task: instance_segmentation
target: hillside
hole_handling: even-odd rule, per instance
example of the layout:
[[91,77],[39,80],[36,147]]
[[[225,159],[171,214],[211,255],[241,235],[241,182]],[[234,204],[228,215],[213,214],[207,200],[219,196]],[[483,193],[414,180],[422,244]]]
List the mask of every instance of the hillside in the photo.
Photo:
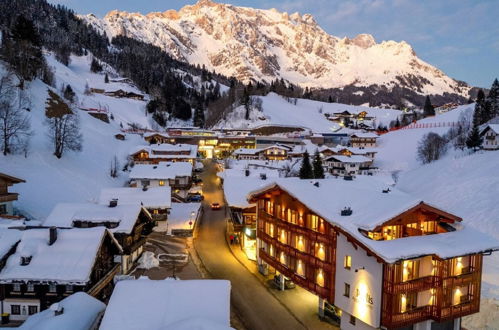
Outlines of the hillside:
[[[443,95],[447,94],[447,98],[467,98],[470,87],[447,76],[443,72],[418,58],[411,46],[405,42],[385,41],[378,44],[370,34],[362,34],[352,39],[336,37],[327,33],[319,26],[311,15],[290,14],[273,9],[267,10],[240,7],[203,0],[193,5],[188,5],[178,11],[170,10],[160,13],[143,14],[111,11],[102,20],[91,14],[82,17],[99,31],[104,32],[110,37],[123,35],[150,43],[162,48],[177,60],[202,66],[226,76],[233,76],[242,82],[263,81],[268,83],[275,79],[282,79],[303,87],[320,88],[335,88],[339,94],[344,86],[360,88],[373,87],[360,90],[373,96],[379,93],[385,94],[397,87],[399,95],[391,95],[399,99],[428,94]],[[370,99],[366,94],[365,99]]]
[[[354,113],[366,111],[368,116],[376,117],[376,126],[380,124],[387,125],[401,115],[401,111],[397,110],[348,105],[336,103],[328,103],[315,101],[304,99],[297,99],[296,104],[286,101],[286,99],[274,93],[269,93],[268,95],[259,97],[262,101],[262,112],[251,108],[249,120],[245,120],[245,110],[244,106],[240,106],[230,113],[223,119],[214,126],[217,128],[254,128],[263,125],[283,125],[304,127],[315,132],[328,133],[342,129],[338,124],[330,121],[325,116],[326,113],[332,114],[338,112],[348,111]],[[342,132],[348,131],[343,128]]]
[[[128,151],[134,146],[143,142],[139,136],[127,135],[125,142],[115,139],[114,135],[120,131],[120,121],[126,127],[126,122],[137,122],[149,126],[149,118],[144,117],[145,102],[110,97],[96,94],[89,96],[82,95],[86,84],[100,88],[105,86],[106,90],[125,89],[138,91],[129,85],[116,83],[104,84],[104,75],[90,73],[90,57],[73,57],[70,65],[66,67],[49,56],[47,61],[55,69],[57,85],[70,83],[76,93],[78,98],[86,107],[107,106],[116,119],[108,124],[91,116],[84,111],[78,110],[83,136],[83,151],[78,153],[69,152],[60,159],[55,157],[47,135],[47,129],[43,122],[45,118],[45,104],[49,87],[39,80],[30,83],[28,91],[31,98],[31,127],[34,133],[30,141],[30,150],[27,158],[21,155],[0,156],[0,167],[2,171],[26,180],[25,184],[16,185],[13,190],[20,193],[20,199],[17,206],[35,218],[44,218],[58,202],[78,202],[96,199],[101,187],[115,187],[123,185],[127,178],[124,174],[114,180],[108,174],[112,158],[116,155],[123,167]],[[0,65],[1,73],[6,69]]]

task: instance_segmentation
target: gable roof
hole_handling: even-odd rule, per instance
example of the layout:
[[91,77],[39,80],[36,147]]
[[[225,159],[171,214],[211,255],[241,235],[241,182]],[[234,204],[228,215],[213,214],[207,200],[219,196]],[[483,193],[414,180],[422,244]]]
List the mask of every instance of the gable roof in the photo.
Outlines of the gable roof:
[[343,163],[361,163],[372,162],[372,159],[364,156],[358,155],[347,156],[341,155],[333,155],[324,160],[328,161],[332,161],[335,160],[340,162]]
[[[387,262],[391,263],[401,259],[414,258],[422,255],[435,254],[443,258],[447,258],[472,253],[478,253],[494,249],[499,249],[499,242],[491,237],[477,232],[467,226],[459,225],[458,231],[441,234],[402,238],[391,241],[378,241],[372,240],[362,234],[359,229],[370,231],[404,213],[420,207],[426,207],[434,211],[460,222],[460,218],[391,187],[389,194],[381,191],[387,188],[387,184],[378,178],[370,177],[359,177],[352,181],[347,181],[339,179],[308,180],[292,179],[284,180],[272,183],[256,191],[251,192],[248,197],[251,199],[263,193],[277,188],[281,189],[304,204],[315,213],[333,225],[354,238]],[[341,216],[341,211],[346,207],[350,207],[353,212],[350,216]],[[468,245],[464,246],[459,241],[465,237]],[[469,234],[474,239],[467,239]],[[452,247],[458,244],[459,248]]]
[[4,173],[0,173],[0,179],[1,179],[5,181],[12,183],[11,184],[23,183],[27,182],[25,180],[12,176],[8,175]]
[[114,233],[121,233],[130,234],[141,212],[150,216],[149,212],[140,205],[127,204],[129,205],[118,204],[116,207],[110,207],[106,205],[87,203],[59,203],[54,208],[42,225],[66,228],[72,228],[74,221],[103,222],[109,222],[118,223],[118,226],[109,230]]
[[100,328],[102,330],[167,329],[214,329],[225,330],[230,329],[230,282],[226,280],[159,280],[140,279],[119,281],[114,289],[104,315]]
[[131,188],[127,187],[117,188],[110,188],[102,189],[99,198],[99,204],[104,205],[108,205],[111,200],[116,199],[118,200],[118,204],[126,205],[130,204],[133,205],[141,205],[146,208],[171,208],[171,187],[167,186],[162,187],[155,187],[144,190],[141,188]]
[[[84,285],[90,280],[90,276],[97,255],[105,236],[109,234],[108,229],[101,227],[84,229],[75,228],[69,229],[57,229],[57,239],[52,245],[48,245],[49,233],[49,228],[35,228],[22,231],[22,236],[15,253],[8,258],[5,266],[0,273],[0,282],[23,281],[55,281],[59,283]],[[20,260],[22,256],[33,256],[28,265],[21,266]]]
[[192,164],[188,162],[159,162],[159,164],[136,164],[131,170],[129,174],[129,179],[160,179],[165,180],[170,179],[174,179],[175,177],[192,176]]
[[379,136],[377,134],[373,133],[352,133],[350,137],[367,138],[379,138]]
[[481,130],[480,134],[483,134],[490,130],[492,130],[494,133],[499,135],[499,124],[488,124]]

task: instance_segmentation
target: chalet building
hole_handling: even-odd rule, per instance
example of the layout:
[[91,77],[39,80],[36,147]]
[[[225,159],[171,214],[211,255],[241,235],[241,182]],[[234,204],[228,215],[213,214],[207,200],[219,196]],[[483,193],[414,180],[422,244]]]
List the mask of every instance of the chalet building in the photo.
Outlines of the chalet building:
[[104,205],[109,205],[110,202],[117,201],[118,204],[125,205],[138,205],[142,206],[149,211],[154,221],[166,221],[169,211],[171,208],[171,187],[167,186],[162,187],[157,187],[144,189],[142,188],[131,188],[127,187],[119,188],[110,188],[102,189],[99,198],[99,204]]
[[374,170],[372,166],[373,160],[367,157],[358,155],[345,156],[341,155],[331,156],[324,159],[323,165],[325,170],[334,175],[339,176],[366,175],[372,175]]
[[156,165],[140,164],[133,167],[129,173],[130,187],[145,188],[163,187],[168,186],[175,191],[180,190],[188,191],[192,184],[192,175],[193,167],[191,163],[183,162],[178,162],[174,163],[170,162],[161,162]]
[[19,241],[0,272],[0,302],[1,312],[10,314],[10,320],[17,321],[23,321],[29,316],[46,309],[52,304],[60,301],[74,293],[82,291],[102,301],[107,301],[112,293],[114,276],[120,273],[120,264],[115,262],[114,256],[121,254],[121,248],[106,228],[77,229],[59,229],[53,228],[34,228],[21,231]]
[[377,134],[373,133],[355,133],[350,136],[350,143],[352,147],[357,148],[375,148],[377,145],[377,140],[379,136]]
[[483,138],[483,142],[482,146],[484,150],[498,150],[499,148],[499,124],[488,124],[481,130],[480,134]]
[[13,193],[8,191],[8,187],[12,186],[12,185],[26,182],[23,180],[0,172],[0,215],[8,215],[13,216],[14,212],[12,203],[18,199],[18,193]]
[[234,151],[233,154],[234,157],[239,160],[285,160],[289,158],[288,153],[294,149],[288,146],[282,145],[273,145],[268,147],[259,149],[253,149],[241,148]]
[[104,92],[104,95],[113,97],[122,98],[128,98],[142,101],[143,99],[144,101],[144,95],[135,93],[133,92],[128,92],[121,89],[114,91],[108,91]]
[[170,136],[166,133],[162,133],[155,132],[151,133],[144,133],[143,137],[146,142],[152,145],[161,144],[176,144],[175,142],[175,138]]
[[360,148],[348,147],[339,145],[335,147],[322,146],[319,151],[323,158],[327,158],[331,156],[336,156],[340,155],[345,156],[350,156],[354,155],[363,156],[374,159],[377,152],[376,149],[370,148]]
[[333,310],[341,317],[341,329],[460,329],[460,317],[479,312],[482,265],[482,255],[499,249],[499,241],[465,226],[459,217],[391,188],[387,188],[383,182],[372,177],[360,177],[354,181],[338,180],[310,180],[289,179],[270,184],[249,194],[249,202],[257,204],[257,245],[259,269],[263,273],[277,273],[318,296],[319,300],[319,314],[323,315],[324,309]]
[[116,240],[121,246],[123,251],[121,255],[117,255],[116,260],[121,260],[121,270],[123,274],[127,274],[131,269],[135,261],[139,258],[143,251],[147,235],[151,233],[154,226],[154,222],[149,212],[140,205],[121,205],[116,199],[107,205],[103,205],[87,203],[60,203],[56,205],[43,224],[46,226],[52,226],[60,228],[82,228],[105,227],[111,232]]
[[155,144],[157,145],[141,146],[136,147],[130,152],[130,156],[133,160],[135,164],[157,164],[160,162],[188,162],[193,164],[197,157],[197,153],[198,151],[197,146],[182,144],[173,145],[171,144]]

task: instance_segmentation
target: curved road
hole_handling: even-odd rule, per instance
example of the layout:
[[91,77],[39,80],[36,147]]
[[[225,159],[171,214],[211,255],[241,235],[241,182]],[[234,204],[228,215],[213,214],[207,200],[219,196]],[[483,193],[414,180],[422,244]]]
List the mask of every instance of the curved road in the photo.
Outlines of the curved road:
[[[203,192],[205,199],[203,206],[205,211],[198,227],[198,236],[194,243],[198,254],[207,270],[213,278],[231,280],[231,306],[234,307],[245,326],[249,329],[261,330],[268,329],[284,329],[288,330],[299,329],[304,329],[303,325],[274,297],[263,284],[241,264],[237,260],[230,251],[225,238],[226,225],[225,220],[226,208],[224,204],[223,192],[220,186],[220,181],[216,174],[215,162],[205,161],[205,169],[201,176],[203,180]],[[214,211],[208,206],[213,202],[219,202],[222,206],[221,210]]]

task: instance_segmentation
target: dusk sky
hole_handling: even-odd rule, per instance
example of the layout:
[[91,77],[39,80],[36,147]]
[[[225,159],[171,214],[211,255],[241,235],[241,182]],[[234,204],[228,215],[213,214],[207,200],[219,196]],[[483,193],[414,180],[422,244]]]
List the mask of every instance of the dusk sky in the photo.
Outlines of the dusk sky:
[[[269,9],[274,8],[291,13],[297,11],[302,14],[311,13],[322,28],[329,33],[338,37],[352,37],[361,33],[371,33],[378,42],[385,40],[406,41],[411,44],[419,57],[442,70],[453,78],[465,81],[472,85],[489,88],[494,78],[499,77],[499,6],[497,0],[340,0],[230,0],[225,2],[240,6]],[[196,0],[140,0],[49,0],[49,2],[63,4],[81,14],[93,13],[100,17],[114,9],[125,11],[147,13],[153,11],[164,11],[170,9],[178,9],[188,4],[194,4]]]

